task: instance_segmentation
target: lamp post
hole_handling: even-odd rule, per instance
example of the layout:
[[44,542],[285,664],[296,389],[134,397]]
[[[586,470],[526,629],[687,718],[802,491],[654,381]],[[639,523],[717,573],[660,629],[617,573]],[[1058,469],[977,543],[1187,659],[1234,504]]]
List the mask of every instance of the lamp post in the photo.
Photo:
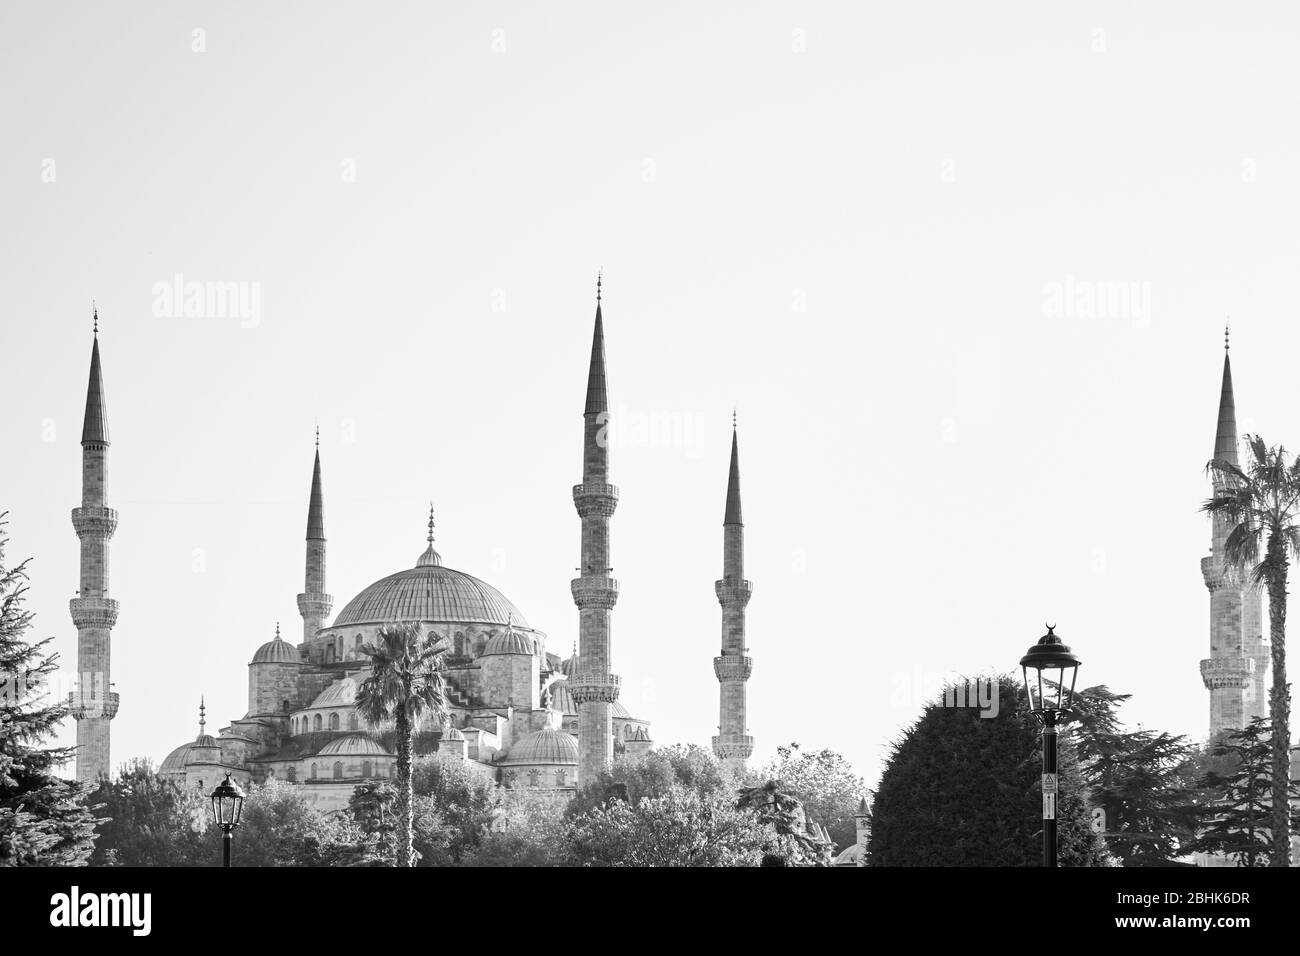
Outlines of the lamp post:
[[1029,711],[1042,722],[1043,867],[1057,867],[1056,851],[1058,778],[1057,767],[1057,719],[1067,712],[1073,698],[1079,660],[1054,632],[1054,625],[1048,625],[1048,631],[1021,659]]
[[245,800],[245,793],[231,780],[231,774],[227,772],[224,781],[212,791],[210,795],[214,820],[223,832],[223,867],[230,867],[233,831],[239,824],[243,805]]

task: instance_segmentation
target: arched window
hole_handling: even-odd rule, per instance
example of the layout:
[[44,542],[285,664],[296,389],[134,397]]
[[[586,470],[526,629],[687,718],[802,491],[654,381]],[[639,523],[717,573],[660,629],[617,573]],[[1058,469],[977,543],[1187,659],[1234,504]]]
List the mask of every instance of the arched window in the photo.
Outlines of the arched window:
[[633,729],[631,725],[627,724],[624,729],[624,739],[631,739],[633,733]]
[[348,719],[348,729],[354,731],[359,728],[358,715],[354,712],[350,712]]
[[318,769],[317,764],[313,762],[310,767],[310,779],[314,780],[317,779],[318,773]]
[[288,769],[287,776],[289,782],[296,783],[297,779],[297,775],[296,766],[291,765]]
[[529,786],[535,788],[539,786],[540,771],[536,769],[529,770]]
[[372,763],[368,760],[363,761],[362,770],[362,775],[364,778],[368,778],[372,777]]
[[454,656],[461,656],[464,654],[465,640],[463,632],[456,632],[454,639]]
[[290,702],[286,699],[282,699],[282,703],[281,707],[283,712],[287,712],[291,710]]
[[476,638],[473,644],[473,653],[475,657],[481,657],[485,648],[486,638],[480,635],[480,636]]
[[333,643],[332,643],[326,647],[325,662],[330,663],[334,662],[335,658],[335,648]]
[[330,730],[334,731],[339,729],[339,714],[336,712],[330,714],[329,725]]
[[314,731],[320,731],[322,728],[322,715],[318,713],[314,716],[313,727]]
[[343,765],[341,761],[336,761],[333,766],[333,777],[335,780],[339,780],[343,778]]
[[566,771],[563,769],[557,769],[555,772],[556,787],[564,787],[566,784]]

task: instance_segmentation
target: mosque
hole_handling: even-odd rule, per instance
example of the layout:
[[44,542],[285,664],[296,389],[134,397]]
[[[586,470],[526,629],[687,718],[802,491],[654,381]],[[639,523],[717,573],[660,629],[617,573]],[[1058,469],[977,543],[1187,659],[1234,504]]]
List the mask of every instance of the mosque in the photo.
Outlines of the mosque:
[[[604,435],[609,409],[600,282],[583,414],[582,479],[571,491],[581,525],[580,574],[570,585],[579,613],[577,647],[564,659],[518,607],[491,584],[448,566],[435,546],[434,517],[430,511],[425,547],[411,565],[388,574],[355,595],[331,621],[334,599],[327,589],[324,497],[319,442],[313,464],[306,521],[304,585],[296,599],[303,623],[300,644],[279,634],[253,651],[248,668],[248,711],[212,735],[206,732],[206,708],[200,703],[199,735],[170,752],[160,771],[187,786],[210,789],[228,774],[241,783],[285,780],[299,787],[326,810],[345,806],[357,784],[395,775],[394,730],[368,724],[356,707],[356,696],[370,668],[362,649],[392,622],[418,622],[441,641],[448,707],[445,720],[417,727],[416,754],[462,763],[505,787],[560,799],[608,768],[616,754],[638,754],[653,747],[651,723],[619,703],[621,679],[612,669],[611,621],[619,590],[610,565],[610,523],[618,502],[618,488],[609,482],[609,451]],[[90,782],[109,772],[109,726],[121,703],[110,682],[111,635],[119,604],[108,596],[109,543],[119,516],[107,503],[108,422],[96,316],[83,435],[83,498],[72,519],[81,544],[81,587],[70,608],[78,631],[78,686],[68,700],[78,728],[77,777]],[[720,685],[719,723],[714,752],[731,766],[742,767],[754,748],[745,723],[747,682],[753,667],[745,637],[745,609],[753,589],[744,576],[737,435],[733,430],[723,529],[723,576],[714,586],[722,611],[722,641],[713,667]]]

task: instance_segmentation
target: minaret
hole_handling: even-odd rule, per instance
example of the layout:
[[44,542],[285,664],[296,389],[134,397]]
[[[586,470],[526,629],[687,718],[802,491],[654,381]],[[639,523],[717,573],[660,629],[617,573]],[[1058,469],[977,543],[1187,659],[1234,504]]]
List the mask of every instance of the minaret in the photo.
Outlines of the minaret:
[[578,707],[579,741],[578,786],[588,785],[612,764],[614,743],[611,725],[611,706],[619,696],[620,680],[612,671],[611,640],[611,613],[618,597],[618,582],[611,577],[609,524],[618,501],[618,489],[608,482],[608,443],[606,433],[609,419],[601,297],[601,281],[598,277],[596,312],[584,414],[583,481],[573,488],[573,497],[581,522],[581,575],[571,581],[571,590],[579,612],[579,660],[576,674],[569,681],[572,696]]
[[753,669],[745,638],[745,612],[752,593],[752,583],[744,578],[744,531],[741,508],[737,429],[733,413],[733,434],[723,527],[723,578],[715,582],[715,592],[722,609],[722,635],[720,656],[714,658],[714,670],[720,685],[720,711],[719,734],[712,740],[714,753],[728,766],[739,772],[744,770],[746,760],[753,752],[753,738],[747,732],[746,684]]
[[[1216,514],[1212,519],[1212,538],[1210,554],[1200,560],[1203,578],[1210,593],[1210,657],[1201,661],[1200,668],[1204,684],[1210,694],[1209,734],[1211,738],[1223,731],[1239,729],[1245,725],[1252,709],[1259,706],[1254,689],[1262,683],[1263,675],[1256,673],[1260,665],[1248,650],[1257,652],[1262,639],[1261,595],[1256,588],[1243,588],[1236,576],[1230,575],[1224,563],[1224,549],[1231,527],[1226,517]],[[1225,328],[1225,356],[1213,458],[1238,465],[1238,440],[1227,331]],[[1216,495],[1226,487],[1222,478],[1216,477],[1213,484]],[[1256,632],[1246,641],[1247,628]]]
[[71,616],[78,631],[78,676],[76,688],[69,696],[70,711],[77,723],[76,779],[91,785],[110,772],[110,722],[118,711],[119,697],[112,690],[110,666],[111,632],[118,615],[118,602],[109,598],[109,543],[117,525],[118,513],[107,506],[106,488],[107,452],[110,444],[99,346],[97,310],[94,310],[94,335],[82,437],[82,505],[72,511],[72,521],[80,542],[80,588],[77,597],[70,601]]
[[303,620],[303,643],[308,643],[325,624],[332,608],[333,598],[326,591],[326,542],[324,530],[320,455],[319,450],[319,427],[316,433],[316,448],[309,503],[306,537],[305,590],[297,596],[298,607]]

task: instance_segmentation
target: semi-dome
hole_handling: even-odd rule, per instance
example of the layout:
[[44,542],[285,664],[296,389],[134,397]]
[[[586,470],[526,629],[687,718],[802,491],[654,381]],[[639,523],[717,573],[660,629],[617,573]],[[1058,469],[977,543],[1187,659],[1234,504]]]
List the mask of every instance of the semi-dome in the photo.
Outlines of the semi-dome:
[[578,742],[573,734],[561,730],[545,729],[527,735],[511,748],[503,764],[508,765],[533,765],[578,764]]
[[258,648],[251,662],[252,664],[273,663],[290,663],[297,664],[301,663],[301,657],[297,649],[290,643],[277,636],[277,637]]
[[357,682],[352,678],[344,678],[331,684],[322,691],[310,705],[310,709],[317,708],[351,706],[355,703],[357,689]]
[[578,712],[576,703],[568,686],[567,680],[557,680],[549,686],[551,697],[551,709],[560,713],[565,716],[577,716]]
[[517,607],[492,586],[470,575],[444,566],[422,555],[420,564],[413,568],[395,573],[376,582],[362,591],[345,606],[334,621],[333,627],[401,621],[417,621],[505,625],[509,623],[528,629],[526,620]]
[[521,655],[530,656],[534,652],[532,641],[511,628],[492,636],[486,644],[481,656],[506,655]]
[[615,719],[625,719],[636,720],[622,703],[616,700],[610,704],[611,717]]
[[159,768],[159,773],[176,772],[182,772],[188,760],[193,743],[186,743],[175,749],[163,760]]
[[363,734],[350,734],[326,744],[318,753],[319,756],[341,755],[359,755],[392,756],[378,742]]

